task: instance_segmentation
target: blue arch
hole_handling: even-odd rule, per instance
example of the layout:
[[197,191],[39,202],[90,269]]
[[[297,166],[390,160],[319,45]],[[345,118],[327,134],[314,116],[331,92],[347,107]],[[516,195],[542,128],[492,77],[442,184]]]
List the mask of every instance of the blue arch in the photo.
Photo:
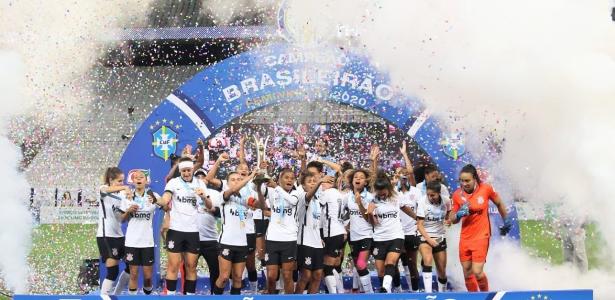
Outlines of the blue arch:
[[[368,61],[367,57],[338,49],[301,49],[287,43],[277,43],[233,56],[205,69],[186,82],[160,103],[136,132],[121,158],[119,165],[124,171],[135,169],[150,169],[152,189],[161,192],[164,187],[164,178],[170,167],[169,154],[181,151],[186,144],[192,144],[198,138],[206,138],[237,117],[266,106],[287,102],[300,101],[327,100],[354,107],[375,114],[408,133],[438,166],[453,189],[457,188],[456,177],[459,170],[466,162],[467,155],[456,156],[464,151],[462,144],[451,142],[450,138],[428,114],[420,100],[406,95],[390,85],[388,75],[380,72]],[[512,238],[519,238],[519,227],[515,225],[511,233]],[[492,219],[497,225],[502,221],[498,217]],[[160,215],[155,223],[157,230],[160,225]],[[154,271],[159,274],[158,263]]]

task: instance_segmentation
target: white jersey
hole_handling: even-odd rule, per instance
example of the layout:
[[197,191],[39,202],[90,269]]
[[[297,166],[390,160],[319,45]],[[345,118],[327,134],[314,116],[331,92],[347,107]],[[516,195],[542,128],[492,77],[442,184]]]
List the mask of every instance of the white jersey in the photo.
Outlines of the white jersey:
[[[243,203],[248,203],[249,199],[252,198],[255,200],[259,198],[255,190],[255,186],[253,182],[249,181],[245,186],[240,189],[239,193],[241,196]],[[245,230],[247,234],[255,234],[254,215],[254,209],[248,209],[246,217],[244,221]],[[222,191],[225,191],[229,188],[227,180],[222,180]],[[262,212],[259,208],[260,215],[258,217],[262,218]]]
[[440,204],[434,204],[426,197],[421,198],[418,203],[417,216],[419,218],[424,219],[424,226],[425,230],[429,236],[433,238],[444,237],[446,233],[445,228],[444,221],[446,217],[447,212],[451,211],[451,202],[449,198],[442,196],[441,197],[442,200]]
[[[425,181],[421,181],[423,182],[417,184],[416,187],[420,192],[422,195],[426,197],[426,183]],[[446,185],[442,184],[441,185],[441,193],[442,197],[445,197],[450,199],[450,193]]]
[[302,191],[297,191],[292,193],[297,196],[298,200],[297,209],[297,216],[299,229],[298,233],[297,244],[307,246],[314,248],[323,248],[322,241],[320,235],[320,217],[321,211],[320,206],[314,196],[309,203],[306,200],[306,192]]
[[[358,241],[364,239],[373,238],[373,228],[371,224],[364,218],[364,216],[359,209],[359,207],[355,201],[354,193],[350,192],[347,195],[345,202],[345,206],[349,213],[350,221],[349,223],[350,227],[350,241]],[[367,209],[369,204],[373,201],[374,197],[372,193],[365,190],[361,194],[361,201],[365,209]]]
[[246,227],[246,220],[249,209],[246,205],[246,203],[241,196],[235,195],[231,195],[229,200],[225,201],[222,194],[221,196],[211,200],[215,206],[220,208],[221,220],[222,223],[220,235],[218,242],[221,244],[232,246],[247,246]]
[[123,237],[124,235],[121,226],[122,221],[121,216],[123,213],[121,206],[122,201],[126,198],[124,192],[106,193],[101,190],[108,187],[104,185],[99,188],[100,198],[100,204],[98,210],[98,218],[97,237]]
[[341,235],[346,233],[342,219],[342,207],[344,200],[344,195],[335,188],[331,188],[324,191],[319,195],[318,200],[320,203],[322,210],[321,217],[322,221],[323,235],[325,237],[329,237]]
[[182,232],[198,232],[198,215],[199,207],[204,207],[203,200],[196,194],[195,189],[200,188],[206,191],[208,190],[202,181],[195,178],[190,182],[184,181],[182,177],[177,177],[170,180],[165,187],[165,192],[169,192],[172,193],[171,207],[170,212],[170,224],[169,229]]
[[[400,207],[408,207],[416,214],[419,199],[423,197],[419,190],[415,187],[411,186],[409,190],[405,192],[398,191],[398,196],[399,194],[401,204]],[[409,216],[409,215],[402,211],[401,214],[401,219],[403,230],[405,235],[417,235],[417,224],[416,220]]]
[[404,239],[404,233],[401,221],[400,198],[398,195],[395,198],[387,200],[374,200],[375,207],[374,214],[377,222],[374,226],[373,239],[375,241],[388,241],[396,239]]
[[[198,221],[199,241],[218,241],[217,219],[213,212],[210,212],[204,209],[200,209],[198,213]],[[212,202],[220,197],[221,197],[221,192],[211,189],[207,189],[206,192]]]
[[293,190],[290,194],[280,187],[279,186],[274,189],[270,188],[267,189],[266,198],[271,210],[271,216],[266,235],[266,240],[273,241],[296,241],[297,239],[298,228],[296,220],[296,211],[298,199],[297,190]]
[[[133,200],[123,199],[121,208],[124,212],[131,206],[136,204],[140,207],[136,212],[131,214],[126,231],[125,246],[127,247],[142,248],[154,247],[153,224],[154,213],[158,205],[150,203],[146,193],[138,196],[136,190],[135,192]],[[159,200],[160,196],[154,192],[154,196]]]

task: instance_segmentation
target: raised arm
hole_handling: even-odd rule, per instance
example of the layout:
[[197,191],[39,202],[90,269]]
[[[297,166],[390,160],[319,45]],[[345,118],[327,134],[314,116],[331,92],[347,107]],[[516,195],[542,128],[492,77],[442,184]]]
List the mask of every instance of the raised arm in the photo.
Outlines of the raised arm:
[[321,158],[321,159],[317,160],[319,161],[326,165],[337,173],[341,173],[341,169],[342,169],[341,165],[338,164],[334,162],[327,160]]
[[229,155],[225,152],[221,154],[220,155],[212,167],[207,174],[206,177],[207,182],[212,186],[217,189],[221,188],[223,182],[219,179],[215,177],[218,171],[221,164],[229,159]]
[[238,192],[249,182],[253,179],[256,173],[257,172],[253,172],[248,176],[247,176],[241,180],[237,186],[230,188],[223,192],[223,200],[227,201],[228,200],[230,199],[230,196]]
[[165,177],[165,183],[167,183],[172,179],[174,174],[175,174],[176,170],[177,170],[178,164],[179,163],[175,162],[172,167],[169,171],[167,175]]
[[299,159],[300,159],[301,164],[300,168],[300,172],[302,172],[306,169],[307,163],[307,157],[305,148],[303,144],[299,144],[297,147],[296,151],[298,158]]
[[306,191],[306,194],[305,199],[308,204],[318,190],[321,184],[324,183],[328,183],[332,184],[334,180],[333,178],[329,176],[324,176],[326,177],[321,178],[317,184],[312,188],[310,190]]
[[371,181],[373,182],[375,180],[377,172],[378,172],[378,162],[380,154],[380,150],[378,145],[372,145],[370,152],[370,161],[371,159],[370,171],[372,175]]
[[400,146],[400,151],[404,160],[406,170],[409,176],[408,180],[412,186],[416,186],[416,180],[413,171],[413,166],[407,152],[407,148],[406,141],[404,140],[401,147]]
[[247,166],[247,162],[245,156],[245,145],[246,139],[245,135],[241,134],[243,135],[240,138],[239,147],[239,151],[238,156],[240,164],[246,164]]
[[193,168],[193,172],[203,167],[205,158],[204,151],[204,145],[203,141],[199,138],[198,140],[197,138],[197,145],[198,149],[197,153],[196,160],[195,164]]

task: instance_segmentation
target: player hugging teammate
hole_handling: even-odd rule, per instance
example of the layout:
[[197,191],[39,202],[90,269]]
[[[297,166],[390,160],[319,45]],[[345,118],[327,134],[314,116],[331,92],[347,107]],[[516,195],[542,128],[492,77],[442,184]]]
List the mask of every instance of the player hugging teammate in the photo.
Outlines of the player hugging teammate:
[[[234,167],[228,164],[234,160],[226,153],[221,153],[211,168],[202,169],[204,158],[203,143],[199,141],[196,156],[189,146],[174,163],[166,178],[166,185],[161,197],[148,188],[149,179],[145,172],[137,170],[129,174],[134,188],[126,187],[122,170],[110,167],[104,174],[104,185],[100,187],[100,198],[97,244],[107,270],[105,279],[101,285],[101,294],[121,293],[128,287],[128,294],[137,294],[139,269],[143,270],[142,293],[152,294],[152,267],[154,259],[154,213],[158,207],[166,212],[162,233],[168,260],[164,289],[169,296],[178,292],[178,279],[182,280],[183,294],[191,295],[198,291],[197,264],[199,256],[204,257],[209,269],[211,294],[222,295],[230,284],[230,294],[258,294],[257,257],[264,272],[263,294],[321,293],[321,282],[328,293],[345,293],[347,289],[342,281],[344,256],[349,253],[353,277],[352,291],[364,293],[389,293],[401,291],[400,262],[403,267],[409,292],[419,292],[422,276],[423,291],[432,293],[435,278],[436,292],[448,290],[446,269],[447,227],[458,222],[462,223],[459,254],[468,291],[488,291],[488,281],[483,269],[489,245],[490,229],[488,209],[489,201],[495,204],[505,221],[500,233],[509,233],[511,223],[502,200],[489,184],[481,182],[476,169],[471,165],[464,166],[459,175],[460,187],[451,197],[436,168],[429,166],[425,168],[425,181],[417,184],[405,141],[399,149],[406,166],[384,171],[378,167],[381,156],[380,147],[373,145],[369,154],[369,169],[348,161],[336,161],[336,153],[331,153],[325,140],[317,141],[312,155],[309,148],[300,144],[291,154],[298,164],[277,167],[266,160],[259,166],[250,167],[245,150],[246,139],[242,137],[239,142],[238,161]],[[119,275],[120,259],[129,266]],[[372,286],[372,275],[378,276],[379,285]],[[232,170],[223,177],[218,174],[220,169]],[[126,234],[121,229],[122,222],[127,222]]]

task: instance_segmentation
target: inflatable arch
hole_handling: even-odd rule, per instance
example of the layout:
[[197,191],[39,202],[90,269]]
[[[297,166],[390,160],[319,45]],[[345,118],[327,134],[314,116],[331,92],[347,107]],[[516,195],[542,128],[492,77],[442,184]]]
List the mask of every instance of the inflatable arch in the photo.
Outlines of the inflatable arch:
[[[403,94],[390,85],[388,76],[378,71],[365,57],[335,48],[311,50],[300,49],[288,43],[276,43],[230,57],[201,71],[162,101],[144,121],[133,137],[122,156],[119,166],[122,170],[143,169],[149,170],[152,189],[161,193],[164,188],[164,179],[170,167],[169,155],[180,152],[186,144],[193,144],[197,138],[205,139],[236,118],[261,108],[286,102],[323,100],[351,106],[374,114],[407,133],[431,158],[441,171],[452,190],[457,188],[457,173],[469,157],[459,136],[442,130],[424,108],[420,100]],[[156,245],[160,244],[158,234],[162,216],[158,212],[155,221]],[[510,233],[511,238],[519,239],[519,229],[516,223]],[[155,276],[159,276],[159,248],[156,252]],[[499,217],[493,217],[493,227],[502,223]],[[100,274],[104,279],[104,266]],[[491,214],[497,214],[497,210],[492,210]],[[512,206],[512,214],[517,215]]]

